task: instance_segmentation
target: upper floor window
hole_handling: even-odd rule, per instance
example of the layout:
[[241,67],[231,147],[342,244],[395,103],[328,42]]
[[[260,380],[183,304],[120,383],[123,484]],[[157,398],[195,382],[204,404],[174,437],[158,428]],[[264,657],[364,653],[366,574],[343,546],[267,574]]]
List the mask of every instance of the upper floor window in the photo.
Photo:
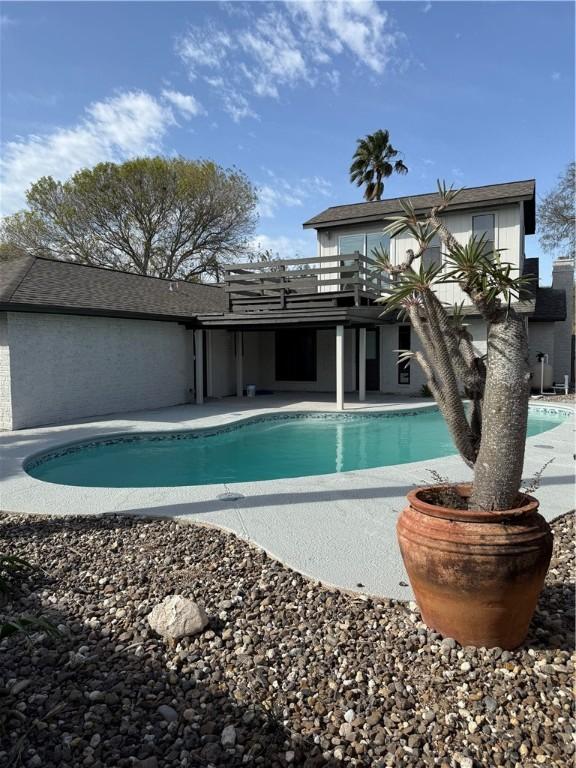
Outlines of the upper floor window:
[[[376,257],[373,249],[378,248],[379,254],[383,251],[389,254],[390,242],[390,236],[379,232],[377,233],[362,233],[340,236],[338,240],[338,249],[340,257],[352,256],[357,252],[373,261]],[[360,268],[360,273],[367,283],[375,286],[379,284],[388,282],[388,275],[380,271],[380,269],[369,264],[364,268]],[[354,276],[354,273],[341,273],[341,277]],[[342,258],[342,266],[347,266],[348,262],[346,258]]]
[[431,265],[438,266],[442,263],[441,246],[441,242],[439,236],[435,235],[428,247],[422,256],[422,263],[424,268],[428,269]]
[[389,236],[382,233],[357,233],[359,234],[346,235],[340,236],[338,240],[339,255],[353,255],[356,251],[362,255],[374,258],[373,252],[375,248],[389,252],[390,240]]
[[473,235],[477,238],[483,236],[487,245],[491,253],[495,247],[495,214],[481,214],[472,217],[472,227]]

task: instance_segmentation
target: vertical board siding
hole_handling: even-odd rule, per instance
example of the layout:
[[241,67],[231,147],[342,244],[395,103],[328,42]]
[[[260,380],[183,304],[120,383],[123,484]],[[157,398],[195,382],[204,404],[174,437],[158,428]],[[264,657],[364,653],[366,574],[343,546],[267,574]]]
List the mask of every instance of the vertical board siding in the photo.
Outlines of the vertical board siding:
[[[522,269],[523,257],[523,235],[522,204],[516,203],[504,206],[480,208],[472,210],[449,213],[442,217],[444,222],[459,243],[466,244],[472,235],[472,216],[487,213],[495,213],[495,248],[503,249],[502,258],[512,263],[518,269]],[[350,225],[323,230],[318,230],[319,256],[334,256],[337,266],[338,246],[338,237],[361,232],[370,233],[381,233],[384,227],[383,221],[382,224]],[[394,264],[401,263],[406,257],[407,249],[417,250],[417,244],[414,238],[405,232],[391,239],[390,250],[390,258]],[[463,302],[469,306],[469,300],[454,282],[438,286],[438,295],[440,300],[450,305]]]

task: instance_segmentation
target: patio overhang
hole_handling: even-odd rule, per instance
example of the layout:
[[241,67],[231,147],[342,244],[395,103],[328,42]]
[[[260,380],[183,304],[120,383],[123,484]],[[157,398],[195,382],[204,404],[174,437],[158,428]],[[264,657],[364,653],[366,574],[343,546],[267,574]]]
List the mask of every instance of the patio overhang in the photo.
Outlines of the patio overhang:
[[305,328],[332,328],[340,325],[346,327],[371,327],[392,322],[392,318],[382,317],[383,309],[378,306],[363,306],[359,307],[324,307],[316,309],[289,309],[269,310],[260,312],[218,313],[213,313],[196,316],[194,327],[206,329],[224,329],[238,331],[263,330],[273,330],[278,328],[295,326]]

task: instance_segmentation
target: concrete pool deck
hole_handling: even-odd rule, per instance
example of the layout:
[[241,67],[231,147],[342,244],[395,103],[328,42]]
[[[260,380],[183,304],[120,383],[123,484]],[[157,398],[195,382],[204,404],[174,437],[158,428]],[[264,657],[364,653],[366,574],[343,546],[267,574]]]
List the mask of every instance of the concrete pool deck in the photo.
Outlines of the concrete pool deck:
[[[471,472],[457,456],[336,474],[241,483],[159,488],[89,488],[57,485],[34,479],[22,469],[29,457],[63,444],[118,433],[195,429],[223,425],[254,416],[293,411],[335,411],[331,395],[306,394],[291,396],[260,396],[254,399],[228,398],[199,405],[188,405],[87,419],[68,424],[0,433],[0,508],[5,512],[66,516],[121,513],[157,517],[171,517],[185,522],[216,525],[250,541],[294,569],[325,584],[359,592],[400,599],[413,598],[395,539],[395,523],[411,487],[430,482],[430,470],[454,480],[470,480]],[[569,412],[568,418],[557,427],[528,439],[523,477],[529,480],[551,459],[536,493],[547,521],[574,508],[574,407],[532,400],[535,407]],[[365,402],[347,401],[345,410],[362,412],[415,409],[435,406],[430,399],[386,397],[378,394]],[[221,498],[230,490],[241,498]]]

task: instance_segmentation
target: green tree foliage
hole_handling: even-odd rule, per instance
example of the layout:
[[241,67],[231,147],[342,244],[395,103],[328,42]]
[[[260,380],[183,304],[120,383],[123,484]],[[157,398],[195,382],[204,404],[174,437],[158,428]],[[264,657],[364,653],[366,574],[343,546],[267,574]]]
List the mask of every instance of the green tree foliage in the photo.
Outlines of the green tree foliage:
[[28,209],[5,218],[0,231],[0,253],[17,252],[115,268],[150,276],[196,280],[205,275],[218,276],[220,264],[243,257],[256,223],[256,192],[244,174],[236,169],[224,169],[209,161],[192,161],[181,158],[152,157],[134,159],[121,164],[101,163],[90,169],[80,170],[64,183],[44,176],[31,186],[27,194]]
[[367,201],[376,201],[381,199],[384,189],[383,179],[389,178],[393,172],[406,174],[408,169],[401,159],[394,159],[400,154],[391,144],[388,130],[379,130],[357,141],[357,146],[350,169],[350,181],[359,187],[365,186],[364,197]]
[[539,206],[538,217],[538,226],[540,233],[540,243],[544,251],[562,250],[565,255],[574,255],[576,251],[576,209],[575,205],[576,185],[576,163],[572,162],[567,167],[564,173],[560,176],[557,184],[542,200]]

